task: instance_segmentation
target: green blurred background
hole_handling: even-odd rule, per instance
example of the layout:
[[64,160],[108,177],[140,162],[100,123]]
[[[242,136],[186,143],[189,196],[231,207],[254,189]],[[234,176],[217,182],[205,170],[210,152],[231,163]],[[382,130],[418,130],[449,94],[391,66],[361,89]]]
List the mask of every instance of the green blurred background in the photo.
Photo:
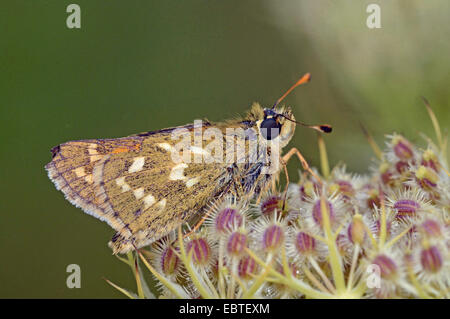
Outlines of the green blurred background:
[[[43,166],[51,159],[50,148],[62,142],[75,139],[120,137],[139,132],[184,124],[203,117],[217,121],[244,112],[254,100],[269,106],[305,72],[312,72],[312,82],[294,91],[284,102],[294,107],[295,118],[311,123],[331,123],[336,130],[326,139],[331,165],[343,160],[351,171],[364,172],[371,163],[372,153],[359,127],[359,122],[364,123],[381,146],[385,134],[396,131],[423,145],[418,131],[432,136],[433,129],[419,96],[427,96],[443,127],[449,127],[450,37],[450,1],[444,1],[193,1],[77,0],[81,8],[81,29],[67,29],[66,22],[68,1],[8,1],[0,4],[0,102],[1,169],[0,232],[0,297],[79,298],[123,297],[101,278],[106,278],[135,291],[133,278],[128,267],[116,259],[106,245],[113,232],[108,226],[69,204],[48,179]],[[299,127],[290,145],[300,148],[312,165],[319,164],[315,133]],[[67,289],[66,284],[66,266],[73,263],[81,266],[81,289]],[[368,29],[366,7],[370,2],[381,5],[381,29]],[[289,164],[294,175],[299,164]]]

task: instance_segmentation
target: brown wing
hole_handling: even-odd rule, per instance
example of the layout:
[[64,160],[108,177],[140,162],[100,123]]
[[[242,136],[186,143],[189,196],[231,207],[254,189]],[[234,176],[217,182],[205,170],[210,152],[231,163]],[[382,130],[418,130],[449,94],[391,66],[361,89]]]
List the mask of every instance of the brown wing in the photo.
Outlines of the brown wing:
[[123,224],[117,219],[115,219],[102,208],[103,202],[95,196],[97,186],[94,181],[93,172],[95,166],[109,156],[122,153],[135,153],[139,152],[143,140],[142,136],[132,138],[107,139],[103,140],[85,140],[68,142],[60,145],[52,149],[53,160],[45,166],[49,177],[54,183],[57,189],[62,191],[67,199],[74,205],[81,208],[87,213],[107,222],[112,227],[117,230],[122,228]]
[[53,159],[46,167],[50,178],[71,203],[88,213],[106,222],[117,231],[110,244],[115,253],[128,251],[134,247],[141,247],[167,234],[189,218],[196,212],[200,212],[218,191],[219,185],[217,181],[223,169],[219,164],[182,164],[176,164],[171,161],[170,153],[166,146],[171,145],[169,130],[155,134],[146,133],[139,135],[116,139],[75,141],[62,144],[52,150]]

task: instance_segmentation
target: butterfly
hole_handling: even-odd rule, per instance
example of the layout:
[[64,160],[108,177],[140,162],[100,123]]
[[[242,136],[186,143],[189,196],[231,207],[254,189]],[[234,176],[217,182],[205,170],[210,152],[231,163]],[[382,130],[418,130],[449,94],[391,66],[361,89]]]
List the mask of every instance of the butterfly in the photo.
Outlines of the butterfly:
[[92,139],[67,142],[52,148],[52,160],[45,167],[51,180],[72,204],[99,219],[108,223],[116,232],[109,243],[114,254],[127,252],[147,245],[172,232],[185,223],[203,216],[210,205],[227,197],[247,200],[268,190],[275,182],[285,162],[295,153],[300,159],[304,167],[313,174],[299,151],[294,148],[283,157],[280,152],[289,142],[294,134],[296,124],[308,126],[321,132],[331,132],[330,125],[312,126],[296,121],[289,107],[278,107],[278,103],[295,87],[309,81],[310,76],[308,72],[279,99],[272,108],[264,108],[255,102],[245,116],[224,122],[196,121],[192,124],[136,134],[128,137],[109,139]]

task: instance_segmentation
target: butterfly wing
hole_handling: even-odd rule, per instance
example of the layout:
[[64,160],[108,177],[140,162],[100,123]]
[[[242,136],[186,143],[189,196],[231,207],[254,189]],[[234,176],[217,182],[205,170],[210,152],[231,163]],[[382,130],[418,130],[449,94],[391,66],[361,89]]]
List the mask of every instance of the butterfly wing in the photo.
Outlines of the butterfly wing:
[[154,134],[144,133],[129,137],[116,139],[75,141],[62,144],[52,150],[53,159],[46,167],[50,178],[71,203],[88,213],[106,222],[117,231],[110,243],[115,253],[124,253],[136,247],[142,247],[169,233],[197,212],[201,211],[217,194],[221,193],[223,167],[219,164],[174,163],[171,159],[171,149],[173,142],[170,138],[170,129]]

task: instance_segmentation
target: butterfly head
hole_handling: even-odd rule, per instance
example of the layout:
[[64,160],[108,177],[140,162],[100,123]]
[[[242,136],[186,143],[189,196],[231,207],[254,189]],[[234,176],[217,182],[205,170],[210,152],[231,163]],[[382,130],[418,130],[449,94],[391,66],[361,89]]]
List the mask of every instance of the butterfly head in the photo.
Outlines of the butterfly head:
[[266,108],[262,110],[262,117],[256,122],[260,136],[266,141],[277,142],[279,143],[281,147],[286,146],[293,136],[295,129],[296,123],[291,108],[287,107],[282,107],[276,109],[270,108]]

